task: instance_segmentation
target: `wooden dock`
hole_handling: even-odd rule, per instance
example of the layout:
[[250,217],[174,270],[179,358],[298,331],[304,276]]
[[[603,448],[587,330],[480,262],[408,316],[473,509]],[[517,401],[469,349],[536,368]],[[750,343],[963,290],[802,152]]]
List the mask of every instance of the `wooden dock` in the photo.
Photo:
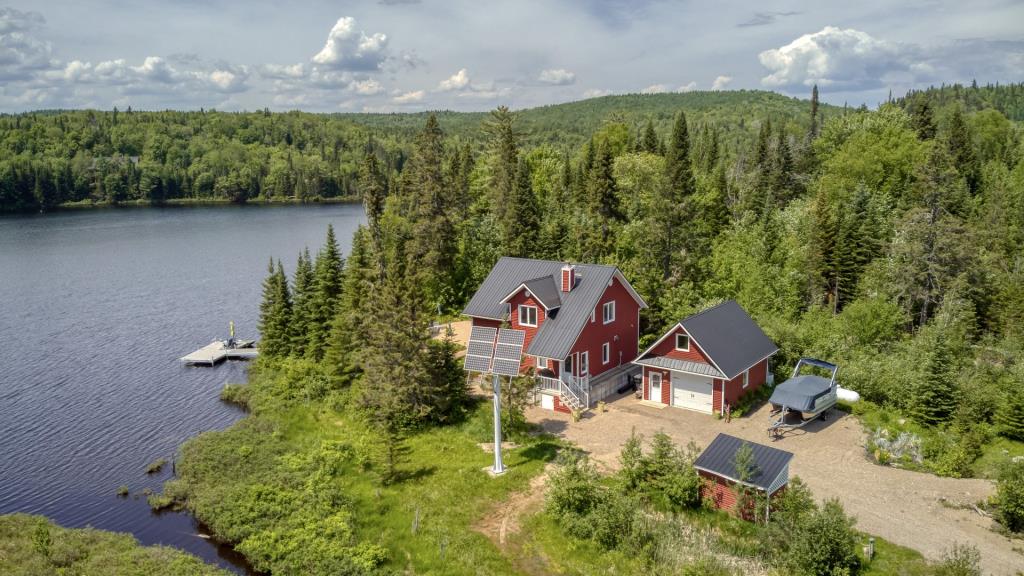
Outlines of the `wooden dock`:
[[225,341],[217,340],[182,358],[180,360],[187,365],[213,366],[222,361],[230,359],[241,360],[249,360],[258,356],[258,350],[255,346],[255,341],[236,341],[234,347],[229,347]]

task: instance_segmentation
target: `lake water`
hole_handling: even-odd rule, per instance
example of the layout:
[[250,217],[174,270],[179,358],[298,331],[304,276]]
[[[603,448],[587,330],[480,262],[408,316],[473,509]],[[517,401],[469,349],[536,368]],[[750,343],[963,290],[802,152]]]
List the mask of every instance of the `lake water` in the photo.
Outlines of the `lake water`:
[[66,527],[91,527],[133,533],[142,543],[171,545],[241,573],[246,569],[233,552],[198,536],[199,527],[191,516],[181,513],[151,514],[144,497],[118,498],[116,488],[127,484],[134,495],[147,488],[157,491],[171,475],[170,465],[160,474],[146,475],[145,466],[158,458],[172,459],[181,442],[204,431],[227,427],[243,413],[217,400],[224,383],[245,381],[246,364],[232,361],[213,368],[184,367],[177,359],[216,338],[227,338],[228,322],[234,320],[238,338],[257,338],[258,309],[268,257],[281,258],[290,273],[300,249],[308,245],[314,254],[323,241],[328,223],[333,223],[343,253],[347,254],[353,230],[366,218],[360,205],[319,206],[138,208],[71,211],[38,216],[0,217],[0,513],[22,512],[46,515]]

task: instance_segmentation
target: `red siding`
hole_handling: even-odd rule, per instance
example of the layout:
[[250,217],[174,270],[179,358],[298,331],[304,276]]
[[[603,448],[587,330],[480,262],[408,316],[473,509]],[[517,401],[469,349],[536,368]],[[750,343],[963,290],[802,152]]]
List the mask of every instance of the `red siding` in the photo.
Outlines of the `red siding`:
[[472,326],[478,326],[487,327],[500,328],[502,323],[498,320],[480,318],[472,317]]
[[652,349],[649,354],[676,359],[708,364],[712,364],[706,355],[691,338],[690,351],[679,351],[675,349],[675,335],[678,333],[687,333],[682,327],[677,325],[671,332],[669,336]]
[[[511,305],[510,324],[512,329],[523,330],[525,333],[523,351],[528,350],[530,344],[546,317],[545,309],[526,289],[522,289],[512,297],[509,301]],[[537,308],[537,327],[526,326],[519,324],[519,314],[518,310],[520,305],[533,306]],[[531,356],[525,356],[521,364],[521,369],[534,366],[534,358]]]
[[[591,377],[599,375],[605,371],[630,362],[638,356],[638,329],[639,305],[619,279],[615,278],[595,307],[593,323],[588,320],[572,349],[572,354],[588,351],[589,371]],[[615,321],[604,325],[602,319],[603,304],[615,300]],[[610,343],[609,363],[605,364],[600,361],[603,343]],[[587,282],[586,278],[582,276],[578,282]]]
[[[725,396],[726,402],[733,406],[739,401],[741,397],[760,388],[766,381],[768,360],[766,359],[756,364],[749,369],[749,377],[747,389],[742,387],[742,382],[743,378],[742,374],[727,382],[725,388]],[[715,410],[721,410],[720,398],[716,398],[714,405]],[[721,380],[715,380],[716,392],[721,388]]]
[[575,268],[570,267],[570,268],[563,267],[561,271],[561,292],[569,292],[575,285]]
[[560,396],[554,396],[554,411],[570,414],[572,413],[570,406],[562,403]]
[[[664,404],[669,404],[671,392],[670,377],[669,371],[661,369],[648,367],[643,367],[643,399]],[[660,398],[650,398],[649,374],[653,372],[661,373],[662,377],[661,390]]]
[[[715,508],[737,514],[736,506],[738,499],[738,493],[734,482],[703,471],[698,471],[701,481],[700,491],[702,500],[711,502]],[[784,484],[771,495],[772,499],[776,498],[786,491],[787,485]],[[743,517],[748,520],[752,520],[753,509],[749,508]],[[759,511],[763,513],[763,509]]]

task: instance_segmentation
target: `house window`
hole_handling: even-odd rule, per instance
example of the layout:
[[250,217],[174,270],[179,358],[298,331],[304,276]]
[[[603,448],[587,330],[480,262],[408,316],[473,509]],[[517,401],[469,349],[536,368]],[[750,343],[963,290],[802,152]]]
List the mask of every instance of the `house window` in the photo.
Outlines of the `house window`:
[[535,367],[539,370],[546,369],[547,365],[546,359],[538,356],[534,357],[534,363]]
[[615,301],[611,301],[603,304],[603,323],[607,324],[615,321]]
[[571,354],[570,356],[565,359],[564,364],[564,372],[568,374],[573,374],[573,358]]
[[690,351],[690,338],[687,334],[683,334],[679,333],[681,334],[676,334],[675,347],[676,351]]
[[579,375],[587,375],[589,367],[589,352],[581,352],[580,355],[580,364]]
[[602,364],[608,364],[610,360],[610,343],[604,343],[602,346]]
[[742,388],[747,388],[749,383],[749,370],[747,370],[743,372],[742,384]]
[[537,307],[533,306],[520,305],[518,309],[519,317],[519,324],[523,326],[536,327],[537,325]]

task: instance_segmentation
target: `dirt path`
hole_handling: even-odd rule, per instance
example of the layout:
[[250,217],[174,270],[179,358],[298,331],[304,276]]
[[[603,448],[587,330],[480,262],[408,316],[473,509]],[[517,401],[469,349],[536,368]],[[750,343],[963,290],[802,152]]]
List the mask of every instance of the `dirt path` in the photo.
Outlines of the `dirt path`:
[[515,536],[519,533],[522,519],[540,510],[544,500],[544,488],[550,469],[550,464],[543,473],[532,479],[526,490],[512,494],[507,500],[500,502],[472,528],[484,534],[510,559],[523,574],[541,576],[549,573],[544,559],[533,554],[525,554],[519,541]]
[[992,521],[969,509],[955,508],[987,498],[995,489],[990,481],[978,479],[954,479],[874,465],[865,458],[863,446],[864,434],[858,421],[853,417],[839,413],[827,422],[817,422],[774,443],[766,437],[767,408],[727,424],[710,416],[674,408],[660,409],[643,404],[629,396],[612,402],[605,413],[597,413],[574,424],[563,414],[532,408],[527,417],[549,431],[575,443],[592,454],[593,459],[610,467],[617,467],[620,447],[633,430],[648,437],[662,429],[683,445],[692,440],[703,448],[720,432],[777,447],[794,453],[790,475],[800,475],[818,498],[838,498],[848,512],[857,517],[859,529],[921,552],[929,559],[939,559],[955,543],[971,543],[979,548],[985,573],[999,576],[1015,574],[1024,569],[1024,550],[1024,543],[1016,543],[991,531]]

